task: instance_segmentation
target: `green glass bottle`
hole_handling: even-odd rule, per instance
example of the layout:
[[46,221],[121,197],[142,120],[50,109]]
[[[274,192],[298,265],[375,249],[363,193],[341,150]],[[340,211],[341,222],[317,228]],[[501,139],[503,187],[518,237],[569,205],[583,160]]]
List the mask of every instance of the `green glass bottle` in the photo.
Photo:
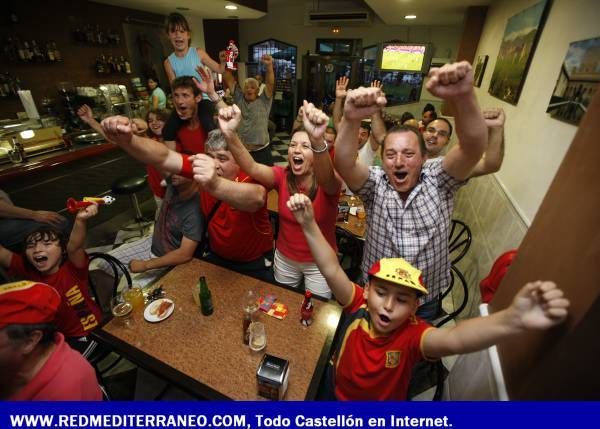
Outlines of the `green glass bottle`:
[[212,300],[212,296],[210,291],[207,285],[205,277],[201,276],[199,280],[199,289],[200,307],[201,313],[205,316],[210,316],[213,312],[214,309]]

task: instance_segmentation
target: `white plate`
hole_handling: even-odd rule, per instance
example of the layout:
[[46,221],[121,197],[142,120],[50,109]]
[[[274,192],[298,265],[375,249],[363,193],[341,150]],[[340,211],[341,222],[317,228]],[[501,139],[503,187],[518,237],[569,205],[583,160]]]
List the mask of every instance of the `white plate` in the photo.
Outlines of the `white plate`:
[[[144,313],[144,318],[149,322],[161,322],[167,318],[173,313],[174,309],[174,305],[173,301],[167,298],[162,298],[152,302],[146,307]],[[167,302],[171,303],[170,308],[160,317],[153,313],[163,302]]]

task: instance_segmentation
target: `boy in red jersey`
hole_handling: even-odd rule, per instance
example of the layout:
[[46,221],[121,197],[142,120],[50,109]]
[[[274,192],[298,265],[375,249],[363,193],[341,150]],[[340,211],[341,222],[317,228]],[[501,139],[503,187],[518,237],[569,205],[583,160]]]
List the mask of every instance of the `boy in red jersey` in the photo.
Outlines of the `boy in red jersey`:
[[538,281],[526,284],[517,294],[510,307],[487,316],[464,321],[450,328],[437,329],[415,316],[419,297],[428,293],[421,280],[421,272],[401,258],[383,258],[372,266],[369,272],[369,281],[363,289],[349,280],[315,222],[310,200],[304,194],[294,194],[288,201],[288,206],[301,226],[317,265],[346,314],[345,329],[340,346],[332,361],[334,375],[332,379],[335,398],[342,400],[405,400],[413,365],[422,359],[433,360],[449,355],[468,353],[488,347],[507,337],[533,329],[548,329],[566,319],[569,302],[554,283]]

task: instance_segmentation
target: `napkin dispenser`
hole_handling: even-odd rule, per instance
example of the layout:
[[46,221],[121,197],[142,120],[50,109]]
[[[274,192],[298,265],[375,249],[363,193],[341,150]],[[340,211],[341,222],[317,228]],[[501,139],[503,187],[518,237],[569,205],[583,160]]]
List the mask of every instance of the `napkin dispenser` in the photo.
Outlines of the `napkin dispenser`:
[[265,354],[262,359],[257,371],[257,382],[259,395],[272,400],[282,400],[287,390],[289,370],[289,361],[284,359],[267,354]]

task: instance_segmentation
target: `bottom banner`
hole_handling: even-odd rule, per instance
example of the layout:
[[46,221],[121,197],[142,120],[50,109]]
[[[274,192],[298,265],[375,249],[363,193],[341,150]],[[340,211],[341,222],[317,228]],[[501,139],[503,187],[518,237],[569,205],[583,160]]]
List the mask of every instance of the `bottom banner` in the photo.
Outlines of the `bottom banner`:
[[391,402],[173,402],[104,402],[100,403],[66,402],[11,403],[3,402],[0,406],[0,428],[152,428],[236,428],[245,429],[278,428],[459,428],[570,428],[597,427],[600,414],[600,403],[594,402]]

